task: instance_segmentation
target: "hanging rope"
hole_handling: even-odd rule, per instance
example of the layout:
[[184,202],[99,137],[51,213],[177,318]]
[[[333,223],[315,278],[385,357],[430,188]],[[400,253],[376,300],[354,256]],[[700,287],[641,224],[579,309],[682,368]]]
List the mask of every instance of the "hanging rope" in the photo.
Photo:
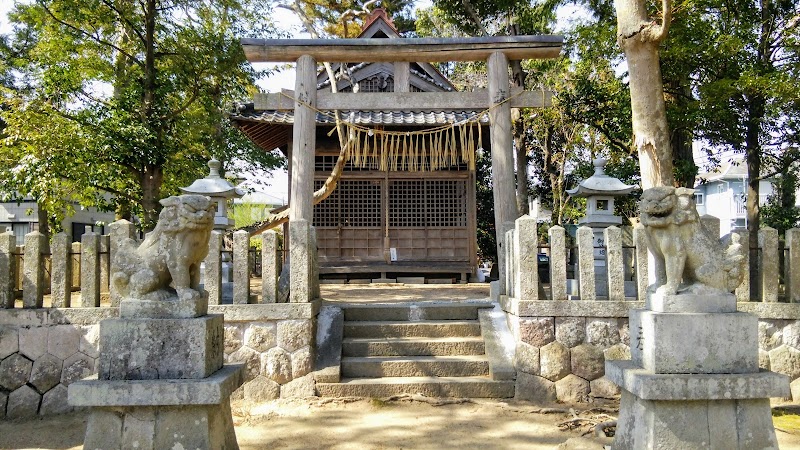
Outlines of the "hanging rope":
[[[373,167],[379,170],[432,171],[451,166],[466,163],[471,171],[475,168],[475,151],[482,146],[482,135],[481,122],[489,112],[520,94],[515,94],[498,103],[463,120],[435,126],[429,129],[410,131],[397,131],[385,130],[378,126],[371,127],[344,120],[289,95],[285,91],[280,94],[334,121],[337,125],[328,135],[344,127],[349,144],[348,159],[357,168]],[[477,128],[477,147],[475,143],[475,128]]]

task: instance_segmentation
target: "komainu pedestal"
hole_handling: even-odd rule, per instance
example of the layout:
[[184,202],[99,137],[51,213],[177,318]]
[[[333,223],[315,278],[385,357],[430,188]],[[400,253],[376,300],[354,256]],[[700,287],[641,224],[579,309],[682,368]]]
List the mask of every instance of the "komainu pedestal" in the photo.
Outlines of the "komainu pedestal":
[[238,449],[229,402],[230,394],[243,383],[243,365],[223,366],[223,316],[207,314],[207,294],[198,288],[199,264],[208,252],[208,238],[213,222],[214,205],[207,197],[191,195],[163,199],[158,225],[139,246],[132,240],[124,241],[112,262],[112,282],[122,296],[119,319],[104,319],[100,324],[100,352],[97,378],[73,383],[68,388],[68,402],[74,406],[91,407],[84,444],[84,449]]
[[757,318],[750,314],[737,312],[735,296],[731,294],[695,295],[691,294],[667,295],[654,293],[649,296],[645,309],[630,311],[631,361],[606,361],[606,376],[623,389],[613,449],[778,449],[772,421],[769,398],[790,396],[788,376],[758,369]]

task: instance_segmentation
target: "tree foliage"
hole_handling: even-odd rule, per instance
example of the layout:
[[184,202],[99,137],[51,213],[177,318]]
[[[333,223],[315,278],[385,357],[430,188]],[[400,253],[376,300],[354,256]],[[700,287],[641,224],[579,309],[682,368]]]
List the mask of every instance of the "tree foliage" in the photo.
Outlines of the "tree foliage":
[[120,216],[139,215],[145,228],[152,226],[160,208],[158,200],[205,173],[205,162],[213,155],[229,164],[240,159],[259,168],[271,168],[283,163],[280,157],[263,153],[227,124],[226,112],[233,100],[251,94],[256,73],[245,60],[238,38],[250,36],[265,37],[271,30],[267,3],[256,0],[144,0],[38,0],[29,4],[19,4],[9,17],[16,28],[3,50],[15,81],[4,91],[7,108],[1,117],[8,123],[0,153],[5,193],[34,196],[49,212],[54,224],[71,201],[116,210]]

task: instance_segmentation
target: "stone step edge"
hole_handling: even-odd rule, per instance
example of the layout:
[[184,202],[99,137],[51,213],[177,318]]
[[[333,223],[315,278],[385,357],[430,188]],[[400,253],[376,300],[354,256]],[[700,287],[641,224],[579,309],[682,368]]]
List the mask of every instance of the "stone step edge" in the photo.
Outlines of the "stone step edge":
[[480,384],[499,385],[514,384],[514,381],[502,380],[493,380],[486,376],[450,377],[422,376],[417,376],[413,377],[389,377],[367,378],[342,378],[339,383],[317,383],[317,386],[323,385],[389,385],[393,384],[404,385],[427,383],[441,384],[445,383],[462,384]]
[[397,326],[420,325],[479,325],[480,323],[478,319],[457,319],[455,320],[426,320],[410,321],[406,320],[374,321],[352,321],[344,320],[344,326],[356,326],[360,327],[379,326]]
[[445,363],[460,362],[488,362],[486,355],[452,355],[440,356],[422,355],[418,356],[406,355],[401,356],[346,356],[342,357],[342,363],[348,362],[351,363],[402,363],[413,362],[426,363],[441,362]]
[[465,343],[482,342],[484,337],[478,336],[461,336],[439,337],[411,336],[403,337],[349,337],[343,338],[342,343],[345,344],[349,343],[356,344],[381,343],[381,344],[390,343],[396,343],[400,344],[407,343]]

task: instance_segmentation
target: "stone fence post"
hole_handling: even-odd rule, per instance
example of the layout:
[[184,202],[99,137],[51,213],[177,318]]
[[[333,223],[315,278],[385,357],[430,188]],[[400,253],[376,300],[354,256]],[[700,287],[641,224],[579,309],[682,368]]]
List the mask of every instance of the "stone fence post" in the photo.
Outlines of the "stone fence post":
[[636,277],[637,301],[646,301],[647,295],[647,290],[649,283],[649,258],[646,232],[642,224],[637,224],[633,231],[633,238],[635,250]]
[[608,299],[611,301],[625,301],[624,282],[624,270],[622,246],[622,229],[612,226],[604,229],[604,238],[606,249],[606,262],[608,286]]
[[52,307],[61,308],[67,308],[71,306],[72,282],[72,264],[70,236],[62,232],[54,235],[51,248],[51,289]]
[[564,228],[556,225],[549,228],[548,232],[550,247],[550,274],[551,292],[552,300],[567,300],[566,281],[567,272],[566,269],[566,236]]
[[[124,219],[113,222],[110,226],[110,235],[108,247],[109,255],[109,260],[110,266],[113,266],[114,260],[118,251],[124,240],[129,239],[135,239],[136,235],[136,229],[134,224]],[[111,304],[113,306],[119,306],[121,299],[121,295],[111,282],[109,288]]]
[[215,230],[211,232],[209,240],[209,250],[204,262],[204,288],[208,293],[209,297],[208,300],[210,305],[217,305],[221,303],[222,297],[222,260],[223,234],[219,231]]
[[14,254],[16,250],[16,238],[13,232],[10,231],[0,234],[0,308],[7,309],[14,308],[14,300],[16,279],[16,255]]
[[249,241],[249,232],[240,230],[233,233],[233,304],[246,304],[250,302],[250,274]]
[[108,292],[110,296],[110,267],[111,263],[110,254],[110,235],[101,235],[100,240],[99,265],[100,269],[100,292]]
[[794,228],[786,231],[786,247],[788,250],[788,254],[786,257],[786,268],[785,275],[786,297],[789,303],[796,303],[800,302],[800,228]]
[[739,237],[739,242],[742,247],[745,259],[743,264],[744,270],[742,282],[735,290],[735,295],[738,302],[749,302],[751,298],[750,265],[750,257],[749,233],[745,230],[736,230],[731,233],[732,237],[735,235]]
[[44,254],[48,252],[47,246],[48,244],[45,235],[37,231],[33,231],[25,236],[25,240],[23,286],[23,308],[43,308],[44,284],[44,271],[45,267]]
[[594,239],[593,230],[589,227],[583,226],[578,228],[577,232],[578,254],[578,272],[580,296],[581,300],[593,301],[597,299],[595,283],[594,262],[594,248],[593,243]]
[[505,242],[504,248],[505,260],[505,282],[506,292],[509,297],[517,297],[515,277],[518,271],[518,261],[515,257],[515,241],[516,231],[513,227],[505,232],[504,242]]
[[99,266],[100,260],[100,235],[93,232],[89,232],[82,235],[81,240],[81,307],[100,307],[100,270]]
[[274,230],[267,230],[261,234],[262,244],[262,303],[276,303],[277,299],[278,278],[279,274],[278,235]]
[[529,216],[525,215],[515,220],[514,247],[514,255],[516,270],[515,279],[516,283],[515,287],[516,297],[520,300],[539,300],[538,252],[537,220]]
[[290,254],[289,258],[290,268],[290,295],[289,302],[294,303],[303,303],[311,301],[312,292],[311,281],[311,255],[310,250],[311,240],[310,225],[308,221],[301,219],[290,220],[289,227],[289,246]]
[[778,298],[779,274],[779,262],[780,256],[778,252],[778,233],[776,229],[765,226],[758,231],[758,239],[760,251],[760,264],[757,265],[760,269],[759,279],[760,287],[760,296],[762,302],[777,302]]

